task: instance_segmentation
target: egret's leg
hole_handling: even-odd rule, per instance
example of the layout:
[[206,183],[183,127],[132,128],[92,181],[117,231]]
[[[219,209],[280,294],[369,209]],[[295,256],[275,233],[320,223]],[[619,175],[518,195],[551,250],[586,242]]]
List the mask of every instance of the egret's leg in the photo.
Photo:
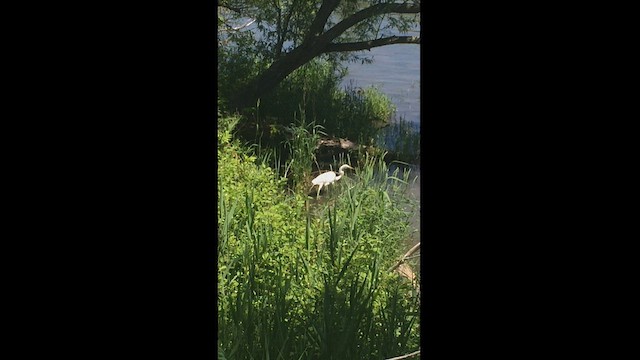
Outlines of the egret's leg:
[[323,185],[322,183],[320,184],[319,184],[317,192],[317,197],[319,197],[319,194],[321,189]]

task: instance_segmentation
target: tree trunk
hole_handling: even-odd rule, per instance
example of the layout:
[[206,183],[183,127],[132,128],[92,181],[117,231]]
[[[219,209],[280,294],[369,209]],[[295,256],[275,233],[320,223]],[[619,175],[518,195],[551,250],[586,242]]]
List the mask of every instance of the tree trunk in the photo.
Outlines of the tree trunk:
[[321,53],[316,48],[314,51],[307,46],[301,46],[277,60],[266,70],[247,85],[245,90],[235,96],[233,103],[236,109],[241,109],[255,105],[258,99],[267,94],[272,90],[291,73],[302,66]]

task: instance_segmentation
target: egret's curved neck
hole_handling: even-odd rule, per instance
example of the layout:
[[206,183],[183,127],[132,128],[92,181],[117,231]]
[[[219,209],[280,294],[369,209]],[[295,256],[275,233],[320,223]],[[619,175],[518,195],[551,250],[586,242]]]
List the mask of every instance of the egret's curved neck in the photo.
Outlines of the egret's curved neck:
[[350,168],[346,165],[342,165],[341,167],[340,165],[340,174],[344,174],[344,169],[348,169]]

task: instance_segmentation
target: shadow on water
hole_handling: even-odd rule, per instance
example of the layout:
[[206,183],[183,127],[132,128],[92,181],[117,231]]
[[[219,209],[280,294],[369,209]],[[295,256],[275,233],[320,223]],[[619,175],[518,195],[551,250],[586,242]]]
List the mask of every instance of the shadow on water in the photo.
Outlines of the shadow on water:
[[[389,166],[389,173],[391,174],[398,168],[410,170],[410,178],[411,180],[407,189],[407,195],[417,203],[417,209],[414,211],[409,219],[409,225],[410,233],[406,240],[407,250],[420,241],[420,178],[421,174],[420,167],[420,123],[414,122],[406,121],[401,117],[398,121],[393,121],[391,125],[381,130],[376,142],[390,151]],[[412,268],[416,269],[418,275],[420,271],[419,250],[410,262]],[[400,164],[391,160],[397,160],[407,163],[406,165]]]
[[[393,174],[398,169],[400,169],[399,173],[403,173],[403,171],[409,171],[409,182],[406,191],[404,195],[413,201],[415,205],[415,208],[408,204],[403,206],[403,210],[410,214],[408,221],[409,227],[409,232],[405,240],[406,251],[408,250],[421,241],[420,234],[420,180],[421,172],[419,163],[417,164],[400,164],[396,162],[391,162],[389,165],[389,175]],[[419,257],[420,251],[412,255],[413,261],[407,261],[418,275],[420,272],[420,264]]]
[[387,161],[398,160],[412,164],[420,164],[420,124],[416,122],[412,122],[405,120],[402,116],[398,119],[393,119],[390,125],[379,130],[375,140],[377,145],[384,148],[390,152]]

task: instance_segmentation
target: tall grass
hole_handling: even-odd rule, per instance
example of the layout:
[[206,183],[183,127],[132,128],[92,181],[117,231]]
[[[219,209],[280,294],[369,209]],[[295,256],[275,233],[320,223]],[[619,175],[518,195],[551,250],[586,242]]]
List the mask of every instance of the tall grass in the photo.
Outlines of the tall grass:
[[285,146],[289,153],[289,166],[292,171],[293,188],[302,190],[307,182],[306,181],[310,176],[312,165],[316,160],[315,151],[321,135],[326,135],[322,130],[322,125],[316,125],[314,121],[307,123],[304,109],[300,108],[299,119],[298,124],[292,124],[287,129],[290,135],[285,142]]
[[[384,273],[381,269],[383,251],[363,250],[365,239],[362,233],[346,231],[345,224],[355,224],[357,219],[341,219],[337,217],[339,209],[328,209],[326,220],[330,229],[323,239],[307,248],[296,247],[295,258],[284,256],[286,252],[273,246],[280,243],[269,226],[256,227],[251,195],[245,194],[246,217],[242,221],[246,231],[246,240],[235,257],[224,256],[227,242],[221,242],[219,252],[220,271],[219,278],[219,345],[228,359],[342,359],[385,358],[417,349],[417,324],[419,312],[416,299],[407,296],[407,286],[402,280]],[[232,216],[232,207],[221,204],[225,218]],[[311,242],[309,223],[307,221],[305,241]],[[222,238],[228,238],[229,227],[223,227]],[[320,249],[315,254],[313,248]]]
[[[231,139],[234,121],[223,121],[219,131],[218,162],[218,239],[218,345],[220,357],[228,359],[384,359],[417,350],[419,343],[419,304],[410,282],[387,270],[396,260],[403,249],[403,239],[407,237],[409,215],[402,204],[409,177],[409,172],[389,171],[383,157],[365,156],[355,171],[340,181],[327,202],[317,206],[317,211],[311,211],[306,195],[297,190],[286,196],[281,174],[268,166],[282,156],[259,145],[250,152]],[[302,116],[299,123],[291,127],[289,170],[285,171],[290,176],[302,174],[299,184],[304,185],[305,169],[309,170],[314,139],[320,128]],[[301,168],[295,168],[296,160],[300,161]]]

